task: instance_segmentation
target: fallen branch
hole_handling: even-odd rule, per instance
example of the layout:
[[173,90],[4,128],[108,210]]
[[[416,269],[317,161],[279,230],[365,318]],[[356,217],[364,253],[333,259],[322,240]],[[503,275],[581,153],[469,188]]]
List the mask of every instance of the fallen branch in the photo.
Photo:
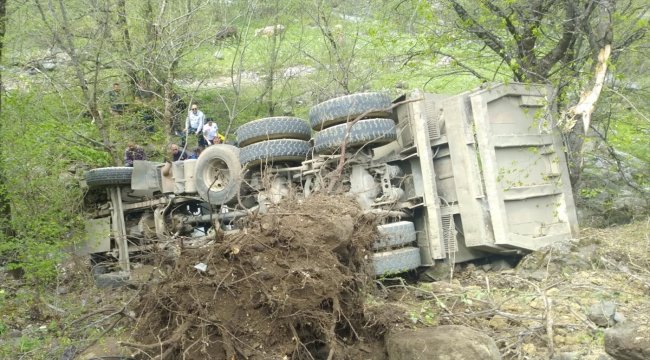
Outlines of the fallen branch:
[[66,311],[60,308],[41,299],[46,306],[51,309],[61,314],[66,314]]
[[122,341],[118,342],[119,345],[144,350],[149,350],[154,349],[161,348],[166,345],[174,344],[179,342],[185,332],[190,328],[192,324],[190,321],[185,321],[187,322],[182,323],[179,327],[175,329],[171,336],[166,340],[157,343],[151,344],[142,344],[126,342]]
[[552,303],[553,305],[552,299],[548,298],[544,292],[543,296],[545,308],[544,317],[546,320],[546,331],[548,339],[549,354],[548,355],[549,357],[553,357],[555,351],[554,344],[554,331],[553,333],[554,320],[552,314]]
[[650,282],[645,281],[645,280],[637,275],[633,274],[630,270],[624,267],[618,265],[602,256],[600,258],[601,262],[602,261],[609,264],[618,270],[622,272],[631,278],[641,283],[648,289],[650,289]]
[[108,312],[113,312],[113,314],[117,314],[121,312],[121,309],[117,309],[116,307],[106,307],[108,308],[103,308],[92,312],[85,315],[71,322],[67,327],[71,327],[73,325],[89,318],[95,315],[96,315]]

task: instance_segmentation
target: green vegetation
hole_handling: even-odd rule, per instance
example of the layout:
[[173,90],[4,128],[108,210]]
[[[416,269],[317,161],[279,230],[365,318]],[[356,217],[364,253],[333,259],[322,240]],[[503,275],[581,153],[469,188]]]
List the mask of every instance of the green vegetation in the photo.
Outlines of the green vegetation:
[[[65,249],[83,236],[79,203],[83,192],[76,183],[84,168],[118,165],[127,141],[134,141],[144,146],[151,160],[163,160],[165,145],[179,140],[171,131],[174,118],[172,96],[175,91],[187,102],[198,101],[207,115],[216,118],[222,132],[227,132],[231,140],[238,125],[264,116],[290,114],[306,118],[311,105],[335,96],[358,91],[385,91],[395,95],[416,88],[439,93],[458,93],[491,81],[544,81],[561,91],[557,101],[559,114],[577,103],[580,93],[590,86],[593,76],[593,55],[599,44],[590,44],[586,37],[575,38],[568,51],[549,65],[542,61],[565,31],[560,24],[567,11],[556,1],[535,27],[525,20],[531,13],[526,1],[499,1],[491,3],[509,11],[506,17],[484,3],[472,8],[472,2],[432,2],[373,1],[366,3],[335,1],[207,2],[191,3],[169,0],[163,9],[158,1],[126,2],[103,0],[90,5],[82,1],[8,3],[2,55],[3,87],[0,132],[2,139],[1,192],[9,206],[1,221],[5,230],[0,241],[0,260],[7,268],[22,268],[30,281],[47,285],[56,275],[56,265],[66,253]],[[612,74],[591,122],[613,148],[635,156],[647,167],[650,157],[648,150],[648,88],[645,29],[648,21],[635,6],[615,10],[612,25],[614,52],[609,62]],[[120,82],[126,91],[127,111],[121,116],[110,115],[107,93],[113,82]],[[256,35],[257,30],[278,24],[284,27],[273,36]],[[479,24],[500,42],[495,45],[476,29]],[[528,54],[517,52],[525,40],[536,45]],[[597,196],[595,185],[579,191],[585,197]],[[637,183],[647,187],[648,179],[638,174]],[[142,121],[145,113],[152,115],[152,125]],[[593,14],[594,19],[604,16],[600,8]]]

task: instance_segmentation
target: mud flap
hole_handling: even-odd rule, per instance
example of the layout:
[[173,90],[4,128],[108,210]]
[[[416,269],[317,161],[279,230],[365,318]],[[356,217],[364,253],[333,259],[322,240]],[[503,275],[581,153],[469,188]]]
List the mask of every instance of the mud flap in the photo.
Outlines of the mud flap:
[[161,181],[160,168],[164,165],[156,162],[137,160],[134,163],[131,184],[131,188],[134,190],[139,190],[155,192],[156,191],[161,191]]

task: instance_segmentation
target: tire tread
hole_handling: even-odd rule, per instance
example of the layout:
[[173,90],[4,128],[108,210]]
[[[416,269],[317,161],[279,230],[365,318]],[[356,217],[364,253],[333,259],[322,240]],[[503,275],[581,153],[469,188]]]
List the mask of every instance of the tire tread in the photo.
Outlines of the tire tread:
[[379,276],[400,273],[415,269],[421,265],[420,251],[418,247],[406,247],[399,249],[390,251],[375,253],[373,256],[373,262],[375,275]]
[[375,250],[390,248],[407,244],[417,241],[414,223],[409,221],[401,221],[377,226],[380,235],[373,246]]
[[370,92],[366,93],[358,93],[331,99],[320,103],[311,108],[309,114],[310,126],[315,130],[320,130],[345,122],[354,120],[359,116],[365,114],[365,118],[379,117],[383,118],[392,116],[391,104],[392,104],[391,98],[387,94],[375,92]]
[[103,168],[98,168],[87,171],[84,176],[86,183],[90,187],[94,187],[120,185],[130,185],[133,168],[131,167],[105,167]]
[[271,117],[259,119],[242,125],[237,129],[237,142],[240,147],[244,147],[258,142],[283,138],[288,139],[309,140],[311,137],[311,128],[303,119],[292,117]]
[[[374,118],[376,119],[368,119],[360,120],[350,127],[347,143],[347,147],[357,147],[369,144],[376,146],[385,144],[395,140],[397,137],[396,126],[392,119]],[[319,154],[331,154],[337,150],[341,145],[348,131],[348,124],[340,124],[321,131],[316,134],[314,138],[314,151]]]
[[280,139],[278,140],[270,140],[257,143],[242,148],[240,152],[240,163],[243,165],[250,165],[265,161],[269,162],[280,161],[301,161],[305,160],[310,150],[308,141],[293,139]]

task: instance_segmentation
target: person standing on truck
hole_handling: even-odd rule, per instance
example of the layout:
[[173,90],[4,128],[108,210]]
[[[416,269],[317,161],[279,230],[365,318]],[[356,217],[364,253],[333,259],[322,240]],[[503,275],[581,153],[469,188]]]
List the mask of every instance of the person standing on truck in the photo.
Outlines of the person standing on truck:
[[207,118],[207,122],[203,128],[203,142],[204,142],[203,146],[209,146],[219,142],[214,142],[218,140],[217,133],[218,135],[218,125],[214,122],[212,118]]
[[202,132],[205,120],[205,116],[203,112],[198,109],[198,105],[196,103],[192,103],[189,113],[186,120],[185,132],[185,136],[183,140],[183,144],[184,146],[188,135],[193,132],[199,138],[199,142],[202,142],[200,137]]
[[124,159],[124,166],[129,167],[133,167],[134,160],[146,160],[146,155],[142,147],[138,146],[133,142],[129,142],[125,150]]

